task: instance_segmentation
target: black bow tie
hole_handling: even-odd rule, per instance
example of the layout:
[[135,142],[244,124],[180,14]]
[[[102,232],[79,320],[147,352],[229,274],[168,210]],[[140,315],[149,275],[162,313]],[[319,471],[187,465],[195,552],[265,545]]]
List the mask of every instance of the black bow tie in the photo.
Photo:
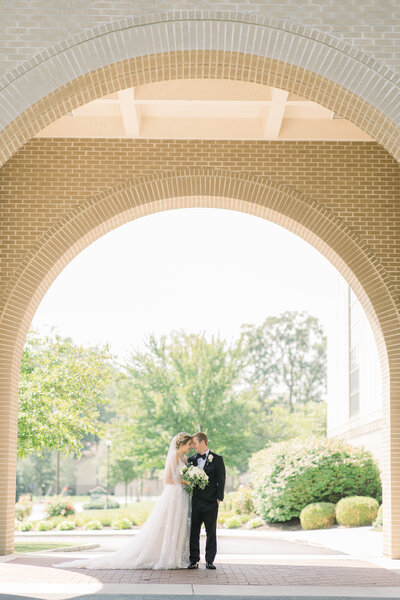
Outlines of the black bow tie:
[[207,454],[197,454],[196,457],[198,459],[206,459]]

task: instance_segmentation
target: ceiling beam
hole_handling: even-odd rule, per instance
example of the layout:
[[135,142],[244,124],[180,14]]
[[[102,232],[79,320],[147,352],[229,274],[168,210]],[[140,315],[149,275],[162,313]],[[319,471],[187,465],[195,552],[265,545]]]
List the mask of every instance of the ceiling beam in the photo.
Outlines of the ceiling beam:
[[286,101],[288,97],[288,92],[277,88],[272,88],[272,100],[268,111],[268,115],[263,124],[263,134],[265,139],[277,139],[281,128],[286,106]]
[[134,88],[129,88],[118,92],[118,96],[125,132],[126,138],[135,138],[140,137],[140,123],[141,119],[135,104]]

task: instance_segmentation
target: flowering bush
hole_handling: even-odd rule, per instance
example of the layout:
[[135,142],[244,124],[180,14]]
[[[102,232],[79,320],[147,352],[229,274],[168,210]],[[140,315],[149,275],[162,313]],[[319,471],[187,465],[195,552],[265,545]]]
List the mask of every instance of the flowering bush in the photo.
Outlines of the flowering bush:
[[253,497],[257,513],[268,522],[286,521],[299,516],[302,509],[308,504],[318,502],[331,502],[335,504],[343,497],[363,494],[381,500],[381,485],[378,467],[371,454],[361,447],[353,447],[339,440],[331,439],[312,438],[306,439],[296,438],[289,441],[276,443],[255,454],[250,461],[250,470],[255,491]]
[[22,521],[28,517],[29,517],[32,511],[32,507],[33,507],[29,493],[20,497],[18,501],[15,506],[15,517],[18,521]]
[[49,501],[47,506],[46,511],[48,517],[62,516],[66,517],[75,514],[75,509],[74,507],[67,498],[60,496],[56,496]]

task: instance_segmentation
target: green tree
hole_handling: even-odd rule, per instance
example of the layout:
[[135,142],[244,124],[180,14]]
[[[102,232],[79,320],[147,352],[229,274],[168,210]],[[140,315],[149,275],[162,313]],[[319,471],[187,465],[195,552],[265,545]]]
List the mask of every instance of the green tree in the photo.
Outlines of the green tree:
[[141,474],[141,470],[137,467],[137,462],[134,458],[127,456],[124,457],[112,456],[110,466],[110,482],[113,486],[123,481],[125,488],[125,505],[127,505],[128,491],[128,485],[134,478]]
[[288,311],[277,317],[268,317],[261,326],[246,325],[242,326],[242,341],[245,345],[247,356],[247,364],[246,377],[248,382],[258,387],[260,394],[260,403],[266,403],[271,398],[276,401],[287,406],[293,412],[295,403],[318,402],[323,400],[326,389],[326,340],[322,327],[317,319],[304,312]]
[[292,412],[288,406],[282,406],[278,404],[273,404],[268,413],[264,424],[265,430],[265,438],[271,442],[278,442],[292,439],[296,437],[300,438],[317,437],[326,437],[326,403],[314,402],[311,401],[306,403],[296,403]]
[[173,332],[169,339],[165,336],[158,339],[152,334],[148,338],[145,351],[132,353],[125,377],[121,380],[117,412],[120,416],[113,425],[111,434],[123,448],[124,455],[135,457],[139,468],[153,470],[162,468],[171,437],[182,430],[191,433],[201,430],[207,433],[212,449],[223,454],[227,465],[244,469],[252,452],[266,443],[254,438],[252,427],[256,420],[257,396],[253,389],[244,389],[241,383],[241,374],[243,366],[243,350],[238,344],[228,347],[225,341],[214,337],[209,341],[202,335]]
[[19,394],[18,431],[18,456],[23,457],[36,452],[41,453],[45,450],[56,450],[66,453],[74,453],[79,456],[82,448],[82,438],[89,433],[101,434],[102,425],[99,421],[99,405],[105,402],[104,387],[112,378],[111,356],[107,348],[86,348],[75,345],[70,338],[63,338],[58,335],[42,337],[32,331],[28,336],[22,358]]

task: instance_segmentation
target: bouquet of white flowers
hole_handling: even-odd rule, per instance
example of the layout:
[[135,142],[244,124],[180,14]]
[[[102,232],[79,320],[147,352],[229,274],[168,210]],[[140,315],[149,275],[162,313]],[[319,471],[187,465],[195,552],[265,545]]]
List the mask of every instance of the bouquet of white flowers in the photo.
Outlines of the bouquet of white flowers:
[[207,474],[200,467],[194,466],[185,466],[179,471],[186,486],[186,489],[191,496],[193,495],[193,491],[196,486],[203,490],[208,483],[209,479]]

